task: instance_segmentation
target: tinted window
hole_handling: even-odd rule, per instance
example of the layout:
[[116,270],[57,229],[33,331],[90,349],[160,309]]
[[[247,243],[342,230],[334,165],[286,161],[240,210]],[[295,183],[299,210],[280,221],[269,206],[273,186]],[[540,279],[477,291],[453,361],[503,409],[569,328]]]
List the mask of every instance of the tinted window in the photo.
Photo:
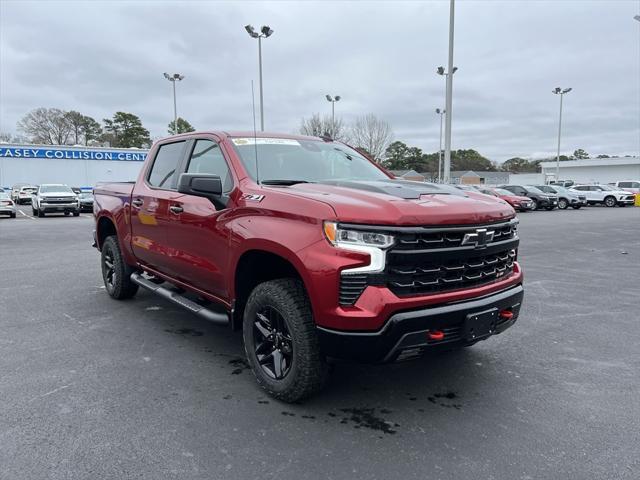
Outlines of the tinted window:
[[148,178],[149,184],[155,187],[168,189],[175,188],[177,180],[176,175],[176,170],[182,154],[185,141],[161,145],[157,153]]
[[223,191],[227,192],[231,190],[233,185],[232,178],[227,164],[218,144],[210,140],[197,140],[189,161],[187,173],[196,173],[213,174],[217,175],[221,178],[223,186]]
[[583,191],[587,191],[588,189],[588,187],[586,186],[577,186],[573,188],[576,190]]

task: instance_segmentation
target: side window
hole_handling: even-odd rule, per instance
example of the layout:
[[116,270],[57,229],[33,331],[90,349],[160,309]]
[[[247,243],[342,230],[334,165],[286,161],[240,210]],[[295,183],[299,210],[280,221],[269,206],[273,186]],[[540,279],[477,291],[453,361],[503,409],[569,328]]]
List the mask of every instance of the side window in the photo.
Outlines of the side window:
[[218,144],[210,140],[201,139],[196,141],[195,145],[188,164],[187,173],[201,173],[218,175],[221,179],[224,192],[229,192],[233,187],[233,181],[227,164]]
[[152,186],[159,188],[170,189],[176,188],[177,177],[176,172],[183,153],[185,142],[181,141],[160,146],[155,158],[148,177],[148,183]]
[[600,187],[596,186],[592,186],[588,188],[592,191],[601,191],[602,189]]

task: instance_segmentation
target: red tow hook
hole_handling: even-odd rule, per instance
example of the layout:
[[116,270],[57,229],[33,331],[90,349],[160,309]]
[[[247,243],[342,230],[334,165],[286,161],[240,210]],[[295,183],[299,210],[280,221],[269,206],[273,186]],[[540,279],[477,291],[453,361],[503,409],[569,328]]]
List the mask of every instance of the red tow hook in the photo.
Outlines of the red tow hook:
[[429,340],[438,341],[439,341],[443,340],[445,336],[444,332],[438,330],[434,330],[434,331],[427,332],[427,337],[428,335]]
[[508,310],[503,310],[499,312],[499,317],[505,320],[510,320],[512,319],[514,315],[512,311]]

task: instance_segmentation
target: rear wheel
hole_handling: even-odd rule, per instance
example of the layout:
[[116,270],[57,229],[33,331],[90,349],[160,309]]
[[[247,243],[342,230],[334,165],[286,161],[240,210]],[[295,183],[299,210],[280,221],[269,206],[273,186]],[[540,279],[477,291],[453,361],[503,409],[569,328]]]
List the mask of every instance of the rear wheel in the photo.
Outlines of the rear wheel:
[[566,199],[562,198],[558,200],[558,208],[563,210],[568,208],[568,202]]
[[616,201],[615,197],[611,196],[607,196],[604,200],[604,204],[608,207],[613,207],[616,205]]
[[103,243],[101,251],[101,267],[104,283],[108,294],[115,299],[125,299],[133,297],[136,293],[138,289],[138,285],[132,282],[130,276],[135,270],[124,262],[116,236],[108,236]]
[[307,397],[320,390],[324,385],[328,371],[327,364],[320,351],[319,343],[308,297],[301,281],[294,279],[279,279],[262,283],[255,288],[248,299],[243,318],[243,334],[245,350],[248,361],[259,384],[267,393],[280,400],[287,402],[294,402]]

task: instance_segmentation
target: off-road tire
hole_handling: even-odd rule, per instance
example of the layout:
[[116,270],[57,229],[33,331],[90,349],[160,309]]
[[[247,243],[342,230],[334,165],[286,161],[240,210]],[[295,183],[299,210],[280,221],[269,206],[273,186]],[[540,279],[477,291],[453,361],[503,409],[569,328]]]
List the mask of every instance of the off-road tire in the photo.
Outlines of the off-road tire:
[[[109,236],[104,240],[101,250],[101,268],[104,284],[108,294],[113,298],[119,300],[131,298],[137,293],[139,286],[130,280],[130,276],[135,270],[124,262],[118,241],[116,236]],[[109,269],[105,261],[110,258],[113,269],[112,281],[108,282],[108,271]]]
[[[326,381],[328,370],[327,362],[320,350],[319,341],[309,300],[301,280],[287,278],[268,281],[258,285],[251,293],[245,307],[243,321],[243,340],[248,361],[259,385],[270,395],[284,402],[295,402],[308,397],[321,390]],[[284,320],[291,337],[293,354],[290,369],[284,378],[278,380],[269,376],[258,362],[254,340],[254,325],[257,319],[257,313],[265,307],[275,308]]]

